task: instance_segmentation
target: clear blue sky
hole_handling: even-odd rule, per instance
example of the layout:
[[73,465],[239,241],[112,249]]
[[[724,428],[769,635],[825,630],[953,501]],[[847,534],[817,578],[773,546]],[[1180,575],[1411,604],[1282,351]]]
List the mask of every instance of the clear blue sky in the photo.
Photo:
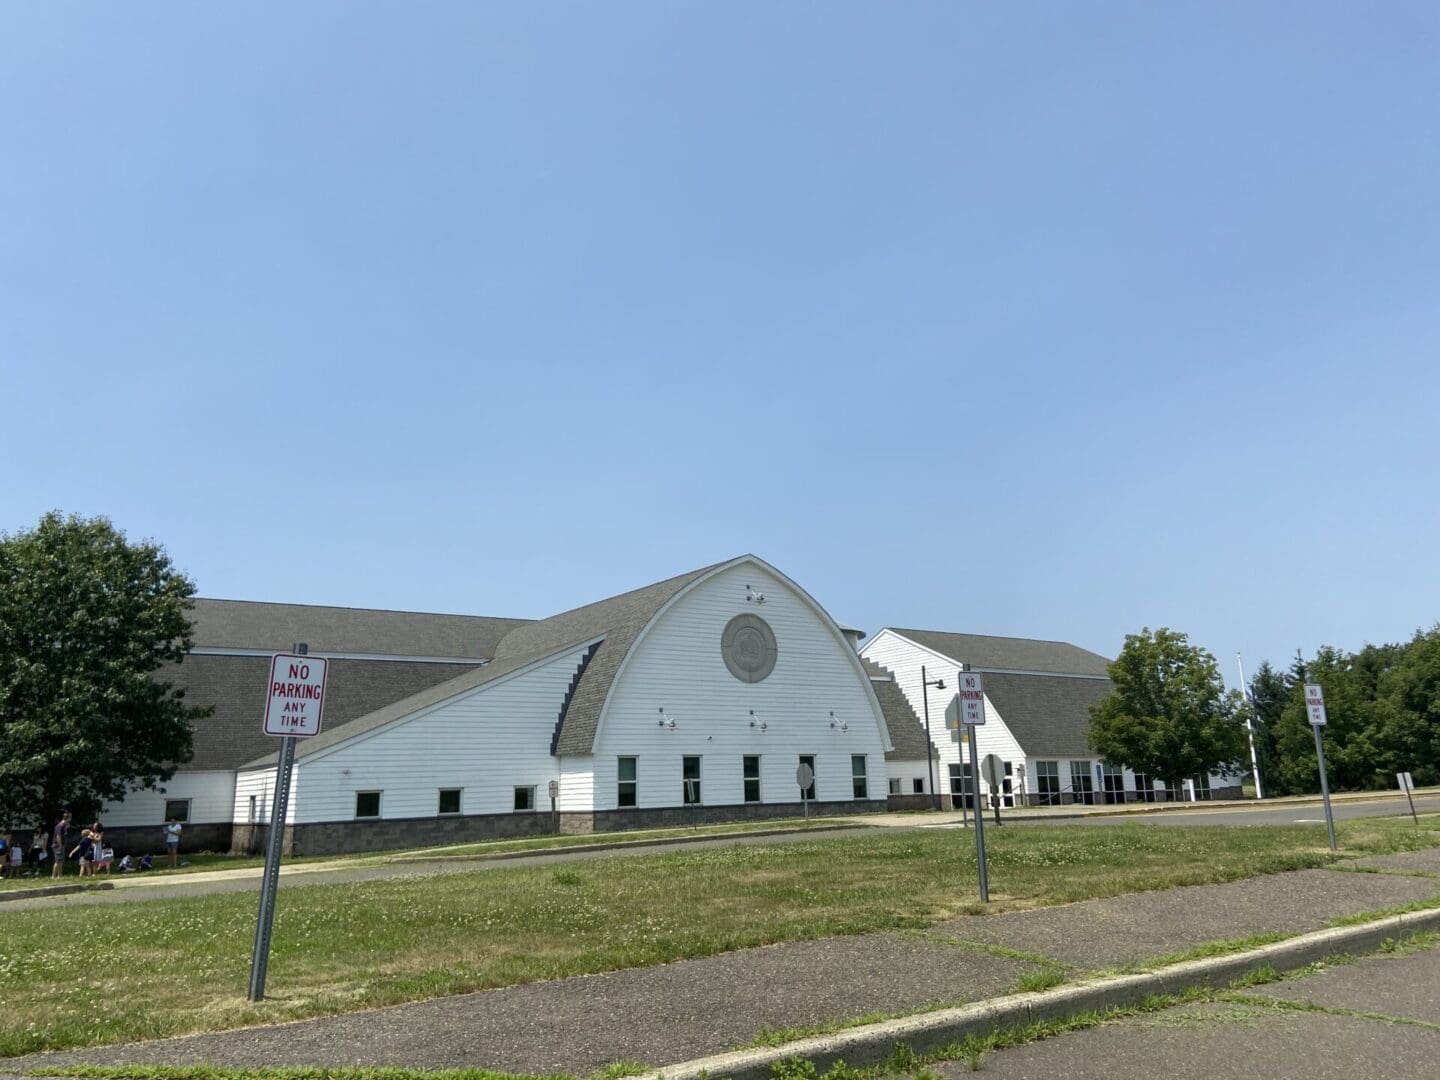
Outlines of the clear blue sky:
[[1425,3],[606,3],[27,4],[0,5],[0,531],[29,527],[47,508],[109,516],[134,537],[156,537],[211,596],[538,617],[750,550],[794,576],[841,620],[1068,639],[1111,655],[1140,626],[1173,625],[1215,652],[1229,676],[1235,651],[1283,663],[1295,649],[1399,639],[1440,617],[1440,138],[1440,5]]

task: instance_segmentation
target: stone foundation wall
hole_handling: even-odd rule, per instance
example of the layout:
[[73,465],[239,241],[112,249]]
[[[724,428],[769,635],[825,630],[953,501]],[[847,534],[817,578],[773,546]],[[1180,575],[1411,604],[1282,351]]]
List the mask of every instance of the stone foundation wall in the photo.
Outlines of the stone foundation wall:
[[[162,861],[167,852],[161,824],[142,826],[105,827],[105,842],[114,850],[117,861],[127,854],[135,856],[149,854]],[[193,823],[183,825],[179,847],[181,855],[196,852],[227,852],[232,850],[232,831],[234,827],[229,823]],[[79,843],[79,828],[73,828],[74,843]]]
[[[282,850],[285,855],[337,855],[547,835],[556,831],[549,812],[523,812],[510,814],[445,816],[408,819],[388,819],[294,824],[287,826]],[[268,825],[236,825],[230,850],[236,853],[262,853],[269,829]]]
[[[642,809],[621,809],[562,814],[561,832],[568,833],[619,831],[652,828],[670,828],[744,821],[758,821],[804,817],[805,809],[800,802],[786,803],[738,804],[715,806],[691,806]],[[878,799],[809,803],[810,817],[886,812],[887,803]]]
[[932,795],[888,795],[886,806],[889,811],[901,811],[930,810],[934,804]]

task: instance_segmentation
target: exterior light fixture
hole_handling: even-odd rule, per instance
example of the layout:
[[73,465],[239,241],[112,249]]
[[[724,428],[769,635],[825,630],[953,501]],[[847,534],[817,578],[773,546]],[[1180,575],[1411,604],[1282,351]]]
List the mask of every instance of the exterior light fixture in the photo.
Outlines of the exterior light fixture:
[[848,722],[842,721],[837,721],[833,709],[829,713],[829,727],[844,732],[848,732]]
[[662,706],[658,710],[660,717],[658,721],[658,728],[673,730],[677,727],[675,719],[668,716]]
[[746,601],[756,603],[762,605],[766,602],[766,598],[764,594],[753,589],[748,583],[746,586]]
[[757,728],[763,733],[768,727],[768,723],[764,720],[756,717],[755,711],[752,708],[749,712],[750,719],[748,725],[752,728]]

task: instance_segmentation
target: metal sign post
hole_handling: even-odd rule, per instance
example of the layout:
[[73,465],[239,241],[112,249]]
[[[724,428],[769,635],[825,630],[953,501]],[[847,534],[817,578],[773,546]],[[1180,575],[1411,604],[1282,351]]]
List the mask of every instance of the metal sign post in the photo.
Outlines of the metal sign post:
[[[961,778],[960,802],[962,813],[962,826],[968,828],[969,820],[968,808],[963,789],[965,754],[964,727],[961,716],[962,710],[960,694],[956,693],[947,705],[945,713],[946,727],[951,733],[952,739],[957,745],[957,757]],[[953,792],[952,794],[952,810],[953,808]]]
[[1401,790],[1405,792],[1407,798],[1414,823],[1418,828],[1418,817],[1416,813],[1413,801],[1413,795],[1414,785],[1412,775],[1408,771],[1396,774]]
[[260,903],[253,949],[248,999],[253,1002],[263,1000],[268,966],[281,857],[297,737],[310,737],[319,733],[322,718],[328,663],[325,659],[308,657],[308,646],[297,642],[290,653],[273,656],[266,701],[264,728],[266,733],[280,736],[276,781],[266,846],[266,862],[261,882]]
[[808,792],[814,781],[814,770],[807,764],[802,762],[797,768],[795,778],[800,790],[805,819],[808,820]]
[[984,837],[984,815],[978,798],[980,777],[977,735],[977,727],[985,723],[983,683],[981,676],[977,673],[962,669],[959,679],[962,721],[968,730],[968,737],[972,767],[973,789],[976,795],[975,813],[974,818],[975,824],[980,900],[985,903],[989,902],[988,877]]
[[1309,720],[1314,734],[1321,787],[1330,848],[1334,851],[1337,847],[1335,828],[1328,786],[1328,780],[1321,733],[1321,729],[1327,724],[1327,717],[1324,701],[1323,689],[1320,685],[1307,683],[1304,687],[1305,702]]

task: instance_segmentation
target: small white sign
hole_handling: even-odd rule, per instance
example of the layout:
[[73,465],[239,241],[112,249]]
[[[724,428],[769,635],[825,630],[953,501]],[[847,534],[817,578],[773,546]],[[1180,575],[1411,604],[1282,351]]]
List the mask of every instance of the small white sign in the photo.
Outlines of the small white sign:
[[1316,684],[1305,684],[1304,688],[1305,702],[1309,723],[1316,727],[1327,726],[1327,717],[1322,686]]
[[264,726],[265,734],[273,736],[311,737],[320,734],[328,664],[324,658],[293,654],[278,654],[273,657],[267,693]]
[[1401,772],[1396,774],[1399,784],[1399,788],[1402,792],[1413,793],[1415,788],[1412,776],[1409,772]]
[[979,672],[960,672],[959,682],[960,690],[958,696],[961,701],[962,711],[961,722],[968,726],[982,726],[985,722],[983,681]]

